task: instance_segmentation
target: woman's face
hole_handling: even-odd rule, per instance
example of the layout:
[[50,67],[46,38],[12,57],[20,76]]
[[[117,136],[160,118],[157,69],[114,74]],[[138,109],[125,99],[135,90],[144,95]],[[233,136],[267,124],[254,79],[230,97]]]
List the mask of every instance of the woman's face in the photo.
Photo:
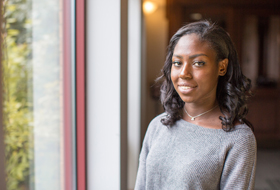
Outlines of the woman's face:
[[177,44],[174,49],[172,60],[171,75],[171,79],[175,89],[181,98],[185,103],[193,103],[197,105],[201,105],[209,103],[213,103],[216,99],[216,92],[218,81],[218,77],[226,74],[228,59],[225,59],[217,63],[216,56],[216,52],[209,46],[208,42],[201,42],[196,34],[189,34],[180,38]]

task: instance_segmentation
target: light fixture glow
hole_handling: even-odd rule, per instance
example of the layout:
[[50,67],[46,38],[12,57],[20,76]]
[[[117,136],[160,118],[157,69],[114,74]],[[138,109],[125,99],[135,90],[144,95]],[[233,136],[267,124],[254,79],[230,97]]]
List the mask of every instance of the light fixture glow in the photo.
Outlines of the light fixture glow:
[[149,14],[153,13],[157,8],[157,5],[154,3],[150,1],[145,1],[143,4],[143,9],[144,13]]
[[191,19],[196,20],[201,20],[203,17],[201,13],[192,13],[190,16]]

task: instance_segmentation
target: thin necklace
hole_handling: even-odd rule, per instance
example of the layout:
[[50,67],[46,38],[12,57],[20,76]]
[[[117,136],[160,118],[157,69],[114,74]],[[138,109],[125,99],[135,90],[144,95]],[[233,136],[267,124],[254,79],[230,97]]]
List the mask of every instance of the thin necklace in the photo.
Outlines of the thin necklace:
[[191,119],[192,120],[196,120],[194,119],[205,114],[215,109],[218,105],[216,105],[216,106],[209,110],[200,114],[195,116],[191,116],[186,110],[184,106],[184,110]]

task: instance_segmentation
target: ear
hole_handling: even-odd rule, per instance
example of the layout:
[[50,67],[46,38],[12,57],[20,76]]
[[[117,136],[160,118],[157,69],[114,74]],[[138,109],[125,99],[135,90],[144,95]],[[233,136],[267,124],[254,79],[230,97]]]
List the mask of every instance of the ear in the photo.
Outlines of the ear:
[[218,72],[219,76],[224,76],[227,72],[228,63],[228,59],[227,58],[219,62],[219,71]]

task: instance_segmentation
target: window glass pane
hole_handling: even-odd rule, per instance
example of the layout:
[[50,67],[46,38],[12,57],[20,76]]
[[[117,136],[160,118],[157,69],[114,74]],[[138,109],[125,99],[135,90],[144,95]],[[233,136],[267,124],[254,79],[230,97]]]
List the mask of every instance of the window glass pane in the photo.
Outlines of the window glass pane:
[[1,70],[2,90],[3,96],[2,101],[5,151],[6,185],[8,190],[30,189],[51,190],[74,189],[75,183],[75,159],[75,140],[74,101],[75,97],[74,90],[74,60],[71,56],[73,54],[73,35],[72,9],[70,0],[6,0],[3,4],[4,19],[3,20],[3,33]]

